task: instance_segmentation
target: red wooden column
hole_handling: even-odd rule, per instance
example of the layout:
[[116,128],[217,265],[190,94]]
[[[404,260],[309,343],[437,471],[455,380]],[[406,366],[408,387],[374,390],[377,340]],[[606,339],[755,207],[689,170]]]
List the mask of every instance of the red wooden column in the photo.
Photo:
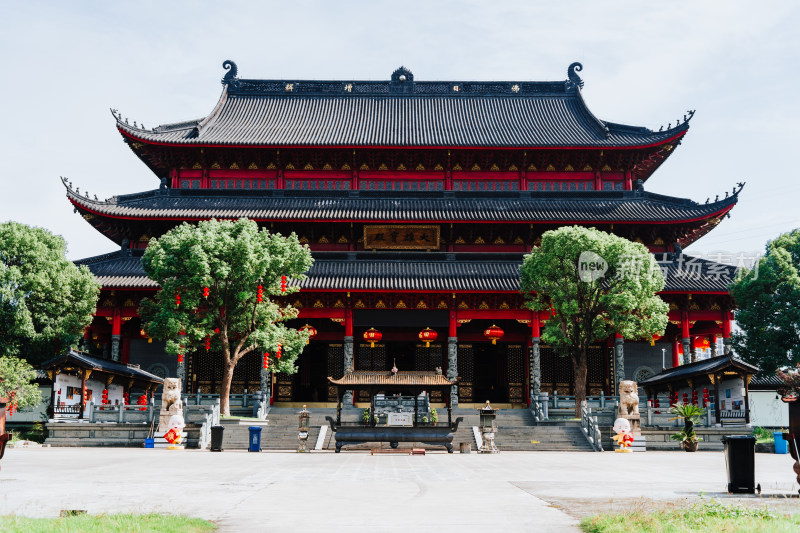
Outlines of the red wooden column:
[[731,351],[731,342],[730,338],[731,332],[731,314],[732,314],[730,310],[725,310],[721,313],[723,313],[722,327],[723,331],[723,351],[725,355],[729,354]]
[[680,342],[677,340],[671,342],[672,350],[672,368],[680,366],[681,362],[680,358],[679,347]]

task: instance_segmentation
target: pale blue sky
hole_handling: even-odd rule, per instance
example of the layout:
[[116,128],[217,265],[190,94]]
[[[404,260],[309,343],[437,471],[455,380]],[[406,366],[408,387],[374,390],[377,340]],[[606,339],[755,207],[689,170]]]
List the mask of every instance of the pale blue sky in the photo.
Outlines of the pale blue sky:
[[155,188],[158,180],[123,143],[108,109],[112,107],[148,126],[205,116],[215,104],[221,90],[222,60],[235,59],[243,78],[385,79],[401,64],[412,70],[417,80],[562,80],[571,61],[583,62],[584,98],[601,119],[655,128],[681,117],[688,108],[698,110],[683,144],[647,183],[647,190],[704,201],[731,189],[739,180],[748,182],[731,217],[689,249],[690,254],[717,250],[756,252],[773,236],[800,226],[800,185],[795,178],[800,110],[797,95],[800,10],[792,1],[659,3],[637,1],[487,2],[251,2],[24,2],[1,0],[0,51],[2,62],[0,142],[3,192],[0,198],[0,218],[43,226],[67,238],[71,259],[104,253],[116,248],[72,211],[58,178],[62,174],[100,198]]

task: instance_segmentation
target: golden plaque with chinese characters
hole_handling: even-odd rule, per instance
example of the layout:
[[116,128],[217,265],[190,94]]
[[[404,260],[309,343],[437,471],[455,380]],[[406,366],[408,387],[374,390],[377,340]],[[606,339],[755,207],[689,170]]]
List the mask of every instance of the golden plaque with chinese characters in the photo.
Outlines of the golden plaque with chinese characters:
[[440,248],[440,227],[436,225],[364,225],[364,249],[371,250],[412,250],[434,250]]

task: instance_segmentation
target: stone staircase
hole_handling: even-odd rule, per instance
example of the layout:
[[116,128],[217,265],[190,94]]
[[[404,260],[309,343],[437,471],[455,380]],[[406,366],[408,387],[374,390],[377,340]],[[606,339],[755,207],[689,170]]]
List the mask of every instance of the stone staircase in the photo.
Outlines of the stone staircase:
[[[497,418],[498,429],[496,443],[500,451],[593,451],[591,446],[584,435],[578,421],[550,421],[536,424],[530,411],[526,409],[505,409],[499,411]],[[262,425],[262,450],[296,450],[298,446],[298,408],[272,408],[267,416],[268,423],[244,420],[222,420],[225,429],[223,443],[224,449],[247,449],[249,442],[249,425]],[[335,450],[335,438],[326,421],[325,416],[336,417],[336,408],[316,408],[311,410],[308,450],[314,449],[322,426],[328,427],[323,446],[325,450]],[[474,453],[477,447],[472,428],[479,425],[479,415],[475,409],[453,409],[453,419],[464,417],[453,439],[454,452],[458,452],[460,442],[469,443]],[[388,443],[367,443],[360,445],[349,445],[344,450],[367,450],[379,447],[389,447]],[[359,421],[361,416],[361,409],[343,410],[342,421]],[[400,443],[399,448],[415,447],[436,450],[443,450],[442,446],[430,446],[419,443]],[[440,423],[446,423],[446,410],[440,409]]]
[[497,417],[497,425],[498,429],[495,442],[501,451],[581,451],[592,452],[593,448],[584,435],[579,421],[551,421],[536,423],[530,410],[526,409],[517,409],[513,410],[501,410]]

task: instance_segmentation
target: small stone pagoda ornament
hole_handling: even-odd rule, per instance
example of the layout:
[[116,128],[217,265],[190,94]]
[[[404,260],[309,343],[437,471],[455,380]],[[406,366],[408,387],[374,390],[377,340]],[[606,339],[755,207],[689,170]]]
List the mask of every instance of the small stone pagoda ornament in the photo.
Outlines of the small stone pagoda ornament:
[[625,419],[629,422],[631,435],[636,436],[641,436],[641,422],[639,410],[638,384],[634,381],[628,380],[622,380],[619,384],[619,390],[620,398],[617,417]]
[[307,452],[307,442],[309,437],[310,427],[310,412],[307,410],[306,405],[303,405],[303,409],[298,413],[299,417],[298,428],[298,437],[299,443],[298,452]]
[[497,409],[492,408],[488,399],[485,406],[479,410],[479,415],[480,427],[483,441],[482,445],[478,450],[479,453],[500,453],[495,443],[495,437],[497,429],[496,424]]

